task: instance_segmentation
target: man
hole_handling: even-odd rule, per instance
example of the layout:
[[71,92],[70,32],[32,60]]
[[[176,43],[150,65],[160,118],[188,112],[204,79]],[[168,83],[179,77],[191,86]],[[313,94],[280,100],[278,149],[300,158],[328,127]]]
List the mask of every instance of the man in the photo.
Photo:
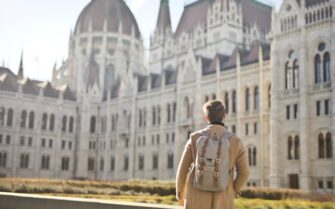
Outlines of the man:
[[[240,138],[237,137],[228,132],[222,122],[225,117],[225,108],[221,101],[213,100],[204,104],[203,109],[206,121],[209,124],[207,128],[191,134],[189,139],[185,147],[178,167],[176,179],[176,188],[177,198],[180,205],[185,206],[186,209],[234,209],[234,197],[239,196],[242,187],[248,179],[249,173],[249,168],[245,148]],[[196,167],[197,151],[197,143],[205,130],[209,137],[216,136],[222,139],[224,135],[230,134],[228,140],[227,153],[228,158],[226,163],[229,170],[229,175],[227,171],[227,181],[226,185],[222,191],[209,191],[201,189],[195,185],[196,183]],[[236,177],[234,180],[234,169],[236,169]]]

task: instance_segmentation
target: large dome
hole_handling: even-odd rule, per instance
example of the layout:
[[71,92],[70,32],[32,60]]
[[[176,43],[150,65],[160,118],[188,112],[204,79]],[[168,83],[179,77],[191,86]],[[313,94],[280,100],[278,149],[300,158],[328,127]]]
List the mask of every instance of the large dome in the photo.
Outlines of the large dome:
[[135,34],[136,38],[140,39],[141,36],[138,25],[134,16],[126,4],[123,0],[92,0],[84,9],[81,13],[77,21],[75,29],[75,34],[89,32],[89,26],[91,23],[92,31],[104,31],[104,24],[107,20],[107,32],[118,32],[119,28],[119,24],[122,23],[122,30],[123,34],[131,35],[133,27]]

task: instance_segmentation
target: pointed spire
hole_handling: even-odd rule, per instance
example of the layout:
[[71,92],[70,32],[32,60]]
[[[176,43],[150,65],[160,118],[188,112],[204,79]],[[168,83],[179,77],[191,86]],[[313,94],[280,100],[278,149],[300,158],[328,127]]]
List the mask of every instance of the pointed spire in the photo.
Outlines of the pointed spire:
[[23,51],[22,49],[21,56],[20,64],[19,68],[18,75],[17,75],[19,79],[23,79],[24,77],[23,62]]
[[164,33],[166,32],[166,30],[172,31],[171,22],[170,13],[169,4],[169,0],[161,0],[160,5],[160,7],[157,21],[156,30],[157,32]]

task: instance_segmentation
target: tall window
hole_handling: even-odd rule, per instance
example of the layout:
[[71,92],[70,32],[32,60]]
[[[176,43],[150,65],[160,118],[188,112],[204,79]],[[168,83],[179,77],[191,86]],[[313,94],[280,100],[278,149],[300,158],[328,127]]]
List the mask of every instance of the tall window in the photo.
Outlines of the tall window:
[[229,96],[228,92],[226,92],[224,98],[225,103],[226,113],[230,112],[229,111]]
[[139,125],[137,126],[141,127],[142,125],[142,111],[140,108],[139,113]]
[[89,157],[88,160],[88,171],[94,171],[95,169],[95,158],[93,157]]
[[157,124],[159,125],[161,121],[161,110],[159,105],[157,108]]
[[154,154],[153,157],[153,169],[156,170],[158,169],[158,154]]
[[67,122],[67,117],[65,116],[63,116],[62,121],[62,132],[66,132]]
[[144,170],[144,157],[141,153],[139,156],[139,163],[138,165],[139,167],[138,166],[139,170]]
[[0,110],[0,126],[3,126],[5,122],[5,108],[1,107]]
[[333,156],[332,138],[332,136],[330,132],[327,132],[325,135],[321,133],[318,136],[318,155],[319,159],[331,159]]
[[25,110],[24,109],[21,113],[21,126],[20,124],[21,128],[25,128],[26,127],[27,115],[27,111]]
[[34,126],[35,114],[32,110],[29,114],[29,124],[28,125],[29,129],[34,129]]
[[314,58],[315,72],[315,83],[317,84],[325,82],[330,82],[331,80],[331,58],[329,52],[325,49],[327,48],[325,43],[323,42],[321,42],[318,46],[318,51]]
[[91,116],[90,123],[90,131],[91,133],[95,133],[96,129],[96,117],[95,116]]
[[11,109],[8,109],[7,114],[7,125],[8,127],[12,127],[13,123],[13,109],[9,108]]
[[327,159],[331,159],[333,155],[333,150],[332,141],[332,137],[331,133],[328,132],[326,135],[326,157]]
[[299,69],[298,56],[295,51],[291,50],[288,55],[288,59],[286,63],[285,64],[285,89],[289,89],[293,88],[294,89],[299,88]]
[[331,81],[331,70],[330,59],[330,55],[327,51],[324,55],[323,60],[323,66],[324,70],[323,68],[324,74],[324,81],[327,82]]
[[21,169],[25,169],[29,168],[29,154],[23,153],[22,155],[21,153],[20,160],[20,167]]
[[69,157],[62,157],[61,162],[61,170],[64,171],[68,171],[69,169]]
[[100,171],[104,171],[104,158],[101,158],[100,161]]
[[254,110],[257,110],[255,111],[259,110],[259,90],[257,86],[256,86],[254,90]]
[[47,125],[48,115],[45,113],[43,113],[42,118],[42,130],[46,130],[47,129]]
[[111,157],[110,166],[110,170],[113,171],[115,170],[115,157],[113,156]]
[[176,112],[177,104],[175,101],[173,104],[173,122],[177,121],[176,120]]
[[71,115],[69,123],[69,132],[72,133],[73,133],[74,125],[74,119]]
[[288,158],[289,160],[293,159],[294,152],[293,145],[293,140],[291,136],[289,136],[288,141]]
[[42,156],[41,165],[41,169],[44,170],[48,170],[49,169],[50,157],[51,156],[45,155]]
[[317,54],[314,59],[315,67],[315,83],[321,83],[322,81],[322,72],[321,63],[321,59],[319,54]]
[[155,125],[156,123],[156,108],[154,107],[152,107],[152,125]]
[[124,158],[124,162],[123,169],[124,171],[128,171],[129,164],[129,160],[128,156],[125,156]]
[[167,123],[170,123],[170,119],[171,115],[170,116],[171,112],[171,107],[169,103],[167,106]]
[[293,63],[293,80],[292,78],[293,82],[293,88],[298,88],[299,84],[298,81],[299,83],[299,70],[298,61],[296,58]]
[[295,159],[300,159],[300,141],[299,136],[295,136],[294,147],[295,145],[294,150],[295,156],[294,154]]
[[0,167],[4,167],[3,168],[7,166],[7,153],[5,152],[0,152]]
[[168,156],[168,166],[167,164],[168,169],[173,169],[174,165],[174,157],[173,153],[169,153]]
[[256,166],[257,164],[257,151],[255,146],[249,146],[248,151],[248,156],[249,166]]
[[232,112],[235,113],[236,113],[237,109],[237,99],[236,92],[237,91],[233,90],[232,95]]
[[250,110],[250,91],[248,87],[245,92],[245,108],[246,112],[249,112]]
[[55,115],[53,114],[51,114],[50,119],[49,129],[50,131],[54,131],[55,123]]

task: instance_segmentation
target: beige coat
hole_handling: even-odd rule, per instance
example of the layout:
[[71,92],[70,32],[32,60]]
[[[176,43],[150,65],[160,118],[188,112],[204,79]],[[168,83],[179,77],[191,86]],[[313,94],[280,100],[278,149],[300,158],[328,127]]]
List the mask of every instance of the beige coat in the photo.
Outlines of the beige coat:
[[[227,188],[221,192],[210,192],[199,190],[193,186],[193,179],[195,174],[193,164],[195,162],[196,154],[196,142],[200,135],[200,131],[192,134],[185,147],[178,167],[176,179],[176,184],[177,200],[181,192],[186,193],[185,202],[185,209],[234,209],[234,197],[235,193],[240,191],[241,188],[247,180],[249,175],[249,168],[246,154],[246,150],[240,139],[238,137],[234,136],[230,138],[229,170],[236,169],[236,177],[234,180],[234,175],[230,175]],[[226,128],[220,125],[210,125],[206,128],[210,136],[214,133],[220,136],[226,131]]]

